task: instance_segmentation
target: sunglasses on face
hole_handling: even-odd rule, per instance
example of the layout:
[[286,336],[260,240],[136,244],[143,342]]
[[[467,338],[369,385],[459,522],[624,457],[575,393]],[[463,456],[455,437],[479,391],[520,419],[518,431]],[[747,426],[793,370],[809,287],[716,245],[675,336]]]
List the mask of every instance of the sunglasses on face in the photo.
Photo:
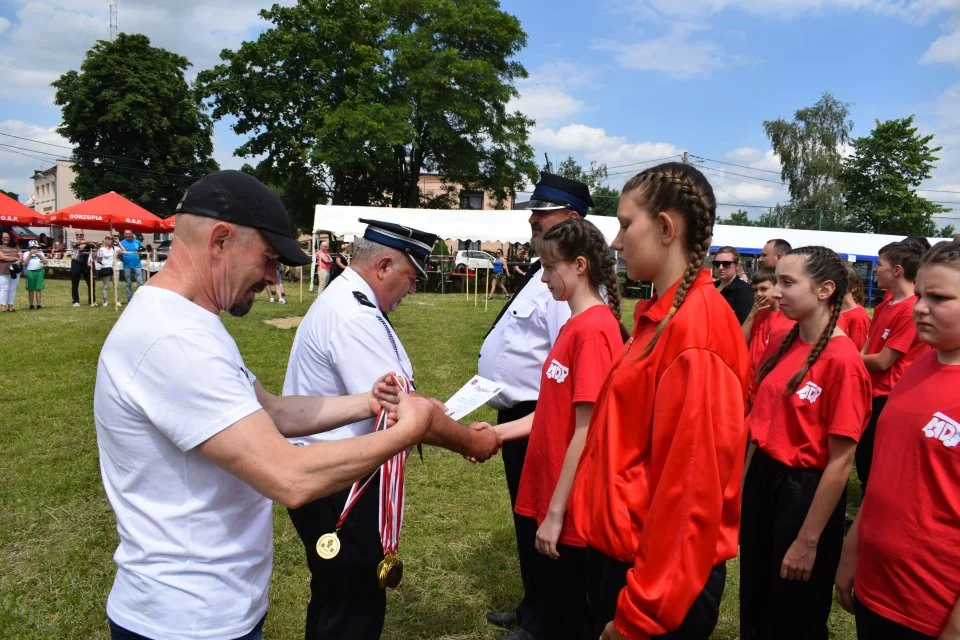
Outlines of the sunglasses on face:
[[734,265],[739,263],[732,261],[720,261],[714,260],[712,264],[716,267],[729,268]]

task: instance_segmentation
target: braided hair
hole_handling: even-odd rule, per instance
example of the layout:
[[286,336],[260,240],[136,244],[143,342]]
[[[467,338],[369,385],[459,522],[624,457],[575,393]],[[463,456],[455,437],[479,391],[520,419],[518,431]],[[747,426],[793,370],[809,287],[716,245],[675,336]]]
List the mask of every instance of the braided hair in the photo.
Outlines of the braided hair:
[[621,336],[624,340],[629,336],[621,321],[621,295],[615,261],[610,248],[599,229],[592,223],[580,217],[574,217],[561,221],[544,234],[541,240],[541,255],[546,252],[554,255],[562,261],[571,262],[582,256],[588,263],[587,275],[591,284],[599,290],[601,286],[605,289],[607,304],[619,324],[621,331]]
[[670,308],[638,359],[643,359],[651,353],[667,325],[683,303],[703,264],[709,251],[716,214],[716,200],[711,185],[699,170],[687,164],[672,162],[658,165],[645,170],[630,179],[623,187],[622,196],[635,198],[637,202],[652,212],[672,211],[680,214],[684,219],[686,230],[684,241],[688,258],[687,267],[679,282]]
[[942,265],[960,268],[960,240],[956,240],[940,242],[934,245],[923,257],[920,264],[920,268],[935,265]]
[[[804,268],[806,273],[814,283],[821,284],[827,281],[833,281],[836,287],[828,302],[831,309],[831,315],[818,340],[808,356],[803,367],[787,382],[787,394],[791,394],[823,352],[832,336],[841,312],[842,305],[848,286],[846,265],[836,252],[821,246],[808,246],[791,250],[787,255],[796,255],[804,257]],[[757,386],[769,374],[799,335],[799,323],[796,323],[776,352],[763,362],[757,374]]]

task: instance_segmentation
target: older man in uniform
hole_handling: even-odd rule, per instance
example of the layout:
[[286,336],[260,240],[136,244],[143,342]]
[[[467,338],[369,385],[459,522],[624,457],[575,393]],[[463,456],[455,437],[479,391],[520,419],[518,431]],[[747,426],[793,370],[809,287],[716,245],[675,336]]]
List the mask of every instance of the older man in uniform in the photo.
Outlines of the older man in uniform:
[[[362,238],[355,242],[351,265],[323,291],[311,307],[297,331],[288,365],[283,394],[350,394],[352,389],[367,389],[388,369],[414,380],[412,363],[387,317],[407,294],[414,293],[418,276],[426,274],[426,262],[437,236],[392,223],[363,220],[368,226]],[[378,585],[376,569],[384,556],[378,524],[379,492],[367,490],[351,510],[340,531],[341,551],[335,559],[321,559],[314,549],[319,535],[333,531],[344,507],[348,492],[344,491],[290,511],[290,516],[304,544],[311,575],[311,599],[307,610],[305,638],[310,639],[345,638],[360,640],[380,638],[383,626],[386,600],[384,590]],[[445,429],[436,428],[427,441],[483,460],[495,453],[500,443],[492,431],[472,431],[448,419]],[[369,418],[317,436],[297,439],[295,443],[313,446],[315,442],[333,441],[369,433],[375,425]]]
[[[536,408],[542,366],[562,326],[570,317],[569,305],[554,300],[545,283],[540,280],[540,260],[531,265],[510,302],[502,309],[482,345],[478,367],[480,375],[505,385],[505,390],[488,403],[498,411],[498,424],[515,420],[531,414]],[[529,220],[532,234],[531,245],[538,252],[540,237],[558,223],[568,218],[586,215],[593,202],[587,186],[578,181],[543,172],[527,207],[531,214]],[[522,600],[515,611],[487,613],[488,622],[503,627],[520,626],[509,638],[526,639],[540,636],[540,623]],[[515,506],[520,479],[527,447],[527,439],[504,442],[502,453],[511,505]],[[528,564],[532,555],[537,553],[534,546],[536,528],[524,530],[532,520],[514,515],[520,567],[525,593],[530,590]]]
[[381,407],[370,390],[346,398],[278,397],[267,392],[246,366],[235,343],[218,316],[223,310],[240,317],[249,311],[258,293],[275,278],[277,261],[294,266],[310,262],[292,237],[286,211],[275,194],[251,176],[237,171],[221,171],[204,177],[189,188],[177,209],[177,238],[164,269],[137,293],[108,336],[99,357],[93,405],[103,484],[117,521],[116,576],[106,605],[112,639],[177,638],[187,640],[259,640],[268,603],[273,547],[272,499],[293,508],[343,488],[424,437],[424,427],[442,413],[422,398],[401,398],[397,425],[385,432],[303,448],[294,447],[285,439],[336,427],[372,416]]

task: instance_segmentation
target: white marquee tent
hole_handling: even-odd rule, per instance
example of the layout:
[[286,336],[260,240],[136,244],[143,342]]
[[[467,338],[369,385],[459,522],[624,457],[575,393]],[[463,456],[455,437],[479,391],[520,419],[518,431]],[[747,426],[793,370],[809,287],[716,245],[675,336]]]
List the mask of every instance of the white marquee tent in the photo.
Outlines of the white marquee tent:
[[[500,242],[527,242],[531,236],[527,212],[514,210],[488,211],[441,210],[321,205],[316,205],[314,231],[328,231],[336,236],[362,234],[366,226],[359,219],[371,219],[401,224],[436,234],[443,239],[474,240]],[[832,249],[851,261],[861,260],[876,261],[879,249],[890,242],[903,239],[899,236],[805,230],[717,225],[714,230],[713,247],[733,246],[745,252],[758,253],[770,238],[784,238],[794,246],[821,245]],[[617,219],[610,217],[590,216],[589,220],[600,228],[609,243],[618,231]],[[942,239],[930,238],[932,244]]]

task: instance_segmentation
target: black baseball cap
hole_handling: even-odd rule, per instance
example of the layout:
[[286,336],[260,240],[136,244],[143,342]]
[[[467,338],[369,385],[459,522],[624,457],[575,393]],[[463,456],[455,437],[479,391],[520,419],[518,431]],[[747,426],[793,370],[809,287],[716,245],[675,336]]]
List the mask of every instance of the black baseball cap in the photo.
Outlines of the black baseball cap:
[[300,248],[291,231],[288,214],[278,195],[254,177],[239,170],[222,170],[204,176],[189,187],[176,208],[177,213],[205,216],[256,229],[261,233],[270,246],[280,254],[277,261],[289,266],[302,266],[310,263],[310,257]]

